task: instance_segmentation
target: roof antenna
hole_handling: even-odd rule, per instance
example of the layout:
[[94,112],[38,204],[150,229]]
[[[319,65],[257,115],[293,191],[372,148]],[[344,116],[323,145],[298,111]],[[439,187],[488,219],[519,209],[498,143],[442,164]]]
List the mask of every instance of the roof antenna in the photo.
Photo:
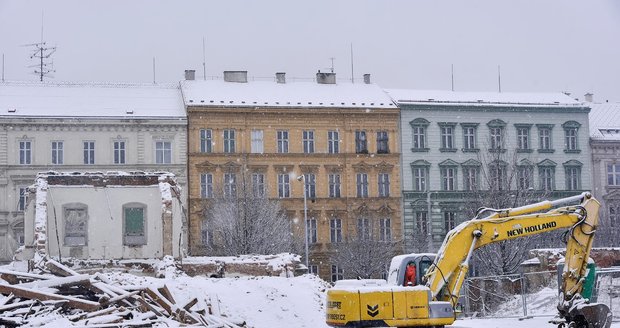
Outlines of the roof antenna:
[[454,66],[455,65],[451,64],[451,88],[453,92],[454,90]]
[[334,71],[334,63],[335,57],[330,57],[331,63],[331,73],[335,72]]
[[[354,83],[354,70],[353,53],[353,44],[351,43],[351,75],[351,82]],[[332,65],[333,67],[333,64]]]
[[46,42],[43,41],[43,12],[42,12],[41,35],[41,42],[37,43],[29,44],[22,46],[31,46],[35,48],[33,53],[29,58],[39,58],[39,64],[28,66],[29,68],[38,67],[39,69],[35,69],[33,73],[39,75],[41,83],[43,81],[43,77],[56,71],[53,68],[53,61],[49,62],[45,62],[44,59],[49,59],[52,54],[56,51],[56,47],[46,47]]
[[5,55],[3,52],[2,57],[2,82],[6,81],[5,80],[5,68],[4,63],[5,59]]
[[501,68],[499,64],[498,66],[498,88],[500,94],[501,92]]
[[206,60],[205,43],[205,38],[203,35],[203,79],[206,80]]
[[155,57],[153,57],[153,84],[156,84],[156,72]]

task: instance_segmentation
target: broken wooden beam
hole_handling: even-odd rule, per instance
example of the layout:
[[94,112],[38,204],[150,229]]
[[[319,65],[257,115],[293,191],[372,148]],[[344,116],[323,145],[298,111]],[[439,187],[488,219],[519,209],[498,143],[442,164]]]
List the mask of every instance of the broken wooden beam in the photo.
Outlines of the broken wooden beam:
[[29,299],[42,301],[53,300],[61,300],[68,301],[64,304],[69,307],[88,311],[94,311],[100,308],[100,303],[81,299],[74,297],[54,294],[40,291],[36,291],[28,288],[23,288],[16,285],[10,285],[0,284],[0,293],[7,295],[11,294],[11,293],[18,297]]

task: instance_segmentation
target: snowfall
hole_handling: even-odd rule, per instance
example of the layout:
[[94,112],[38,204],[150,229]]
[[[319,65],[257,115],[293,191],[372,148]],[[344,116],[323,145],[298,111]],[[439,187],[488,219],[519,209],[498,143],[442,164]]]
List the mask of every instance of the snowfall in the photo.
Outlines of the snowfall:
[[[162,279],[144,275],[139,272],[113,271],[104,273],[110,281],[122,285],[161,287],[165,284],[171,291],[179,303],[183,304],[198,296],[200,302],[209,302],[214,313],[240,322],[245,321],[249,327],[258,328],[301,327],[326,328],[324,309],[326,291],[330,288],[330,284],[311,274],[293,277],[241,276],[218,278],[209,278],[202,276],[191,277],[169,266],[160,271]],[[513,328],[552,327],[557,326],[547,322],[554,317],[555,292],[548,287],[536,295],[531,295],[531,313],[534,317],[522,318],[518,317],[518,307],[508,301],[501,318],[461,318],[449,327],[474,328],[509,327]],[[48,316],[44,327],[61,328],[73,326],[67,319],[60,316],[50,321]],[[157,327],[180,327],[178,322],[169,320],[155,326]],[[13,263],[2,268],[24,271],[21,265]],[[620,328],[620,322],[613,322],[612,328]],[[32,321],[27,327],[40,326]],[[0,303],[5,296],[0,296]]]

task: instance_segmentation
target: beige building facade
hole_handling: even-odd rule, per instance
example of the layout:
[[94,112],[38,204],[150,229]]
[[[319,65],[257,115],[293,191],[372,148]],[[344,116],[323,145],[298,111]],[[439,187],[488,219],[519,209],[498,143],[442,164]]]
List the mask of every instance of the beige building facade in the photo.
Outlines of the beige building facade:
[[341,243],[356,236],[364,230],[372,231],[374,238],[398,243],[402,240],[400,186],[399,110],[378,86],[371,84],[335,84],[335,73],[317,74],[318,83],[287,83],[283,75],[278,75],[277,82],[247,82],[246,72],[233,72],[237,79],[225,72],[225,81],[183,81],[181,86],[188,116],[188,167],[189,189],[190,249],[191,255],[208,255],[204,246],[208,238],[205,230],[208,220],[203,213],[203,202],[220,190],[230,188],[231,181],[239,182],[243,172],[262,188],[269,199],[278,199],[290,218],[294,232],[304,236],[304,183],[307,189],[307,217],[309,249],[309,270],[328,280],[336,280],[342,277],[342,271],[331,257]]

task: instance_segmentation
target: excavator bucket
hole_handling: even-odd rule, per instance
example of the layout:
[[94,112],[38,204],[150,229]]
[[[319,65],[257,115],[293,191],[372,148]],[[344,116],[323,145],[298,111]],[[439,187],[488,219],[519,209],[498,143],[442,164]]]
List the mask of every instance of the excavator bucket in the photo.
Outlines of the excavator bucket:
[[565,327],[565,323],[567,328],[610,328],[612,321],[612,314],[609,308],[606,304],[598,303],[589,303],[587,299],[582,298],[580,295],[577,295],[570,301],[563,302],[558,308],[560,315],[567,321],[559,325],[559,327]]

